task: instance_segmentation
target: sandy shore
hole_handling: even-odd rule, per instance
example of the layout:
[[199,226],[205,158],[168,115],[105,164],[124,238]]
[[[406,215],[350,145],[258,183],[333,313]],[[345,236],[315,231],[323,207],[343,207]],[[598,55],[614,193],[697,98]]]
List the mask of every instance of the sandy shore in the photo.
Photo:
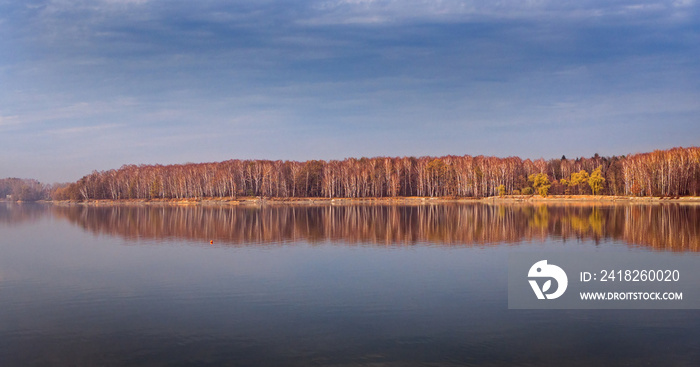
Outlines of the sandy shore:
[[607,202],[616,203],[616,202],[625,203],[696,203],[700,204],[700,197],[694,196],[672,197],[644,197],[622,196],[606,196],[600,195],[596,196],[590,195],[552,195],[545,198],[538,195],[528,196],[519,195],[519,196],[492,197],[481,199],[482,201],[503,202],[539,202],[543,203],[552,202]]
[[545,198],[537,195],[509,195],[504,197],[472,198],[438,197],[394,197],[372,198],[264,198],[258,197],[177,199],[135,199],[113,200],[67,201],[55,201],[51,203],[62,205],[123,205],[127,204],[134,205],[252,205],[256,206],[263,205],[350,205],[354,204],[373,205],[417,205],[443,203],[473,203],[477,202],[488,203],[588,203],[677,203],[700,204],[700,197],[640,197],[618,196],[568,195],[552,195]]

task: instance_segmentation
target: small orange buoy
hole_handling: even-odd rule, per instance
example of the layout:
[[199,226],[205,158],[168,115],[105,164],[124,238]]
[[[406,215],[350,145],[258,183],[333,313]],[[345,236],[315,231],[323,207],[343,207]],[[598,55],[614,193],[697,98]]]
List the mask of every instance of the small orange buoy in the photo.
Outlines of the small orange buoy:
[[210,240],[210,244],[213,244],[213,240]]

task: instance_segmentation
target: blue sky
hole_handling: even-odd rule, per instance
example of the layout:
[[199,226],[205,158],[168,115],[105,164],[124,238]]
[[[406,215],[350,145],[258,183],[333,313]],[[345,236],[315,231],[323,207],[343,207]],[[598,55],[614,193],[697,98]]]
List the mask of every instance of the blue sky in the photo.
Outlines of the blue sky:
[[48,182],[73,181],[94,170],[117,168],[124,164],[205,162],[232,159],[339,159],[362,156],[485,155],[543,158],[625,154],[700,144],[700,5],[698,0],[656,1],[579,0],[575,1],[340,0],[314,1],[0,0],[0,177],[29,177]]

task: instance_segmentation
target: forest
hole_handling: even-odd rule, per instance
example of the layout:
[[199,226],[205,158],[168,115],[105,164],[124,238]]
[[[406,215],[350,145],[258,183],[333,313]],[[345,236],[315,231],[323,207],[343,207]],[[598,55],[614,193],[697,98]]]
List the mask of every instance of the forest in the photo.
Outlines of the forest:
[[6,178],[4,179],[0,179],[0,200],[27,201],[33,201],[50,198],[52,190],[52,187],[45,185],[36,180],[32,179]]
[[352,198],[415,196],[426,197],[486,197],[500,195],[614,195],[637,196],[697,196],[700,191],[700,147],[679,148],[622,156],[602,157],[597,154],[590,158],[524,160],[517,157],[502,158],[481,156],[398,157],[350,158],[342,160],[311,160],[303,162],[275,160],[230,160],[214,163],[195,163],[164,165],[125,165],[118,169],[92,172],[74,183],[50,187],[44,194],[54,200],[133,199],[184,199],[212,197],[243,197],[248,196],[285,198],[304,197]]

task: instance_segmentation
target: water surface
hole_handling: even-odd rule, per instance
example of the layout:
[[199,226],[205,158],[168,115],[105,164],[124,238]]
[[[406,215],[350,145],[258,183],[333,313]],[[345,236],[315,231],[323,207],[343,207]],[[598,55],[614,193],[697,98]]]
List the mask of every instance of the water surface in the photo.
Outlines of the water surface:
[[564,205],[552,206],[461,204],[409,206],[276,206],[255,207],[95,206],[59,206],[0,203],[0,366],[85,365],[192,366],[347,366],[370,365],[395,366],[613,366],[646,365],[697,366],[700,359],[700,310],[507,310],[507,256],[514,251],[652,252],[657,256],[697,257],[700,250],[700,207],[680,205]]

